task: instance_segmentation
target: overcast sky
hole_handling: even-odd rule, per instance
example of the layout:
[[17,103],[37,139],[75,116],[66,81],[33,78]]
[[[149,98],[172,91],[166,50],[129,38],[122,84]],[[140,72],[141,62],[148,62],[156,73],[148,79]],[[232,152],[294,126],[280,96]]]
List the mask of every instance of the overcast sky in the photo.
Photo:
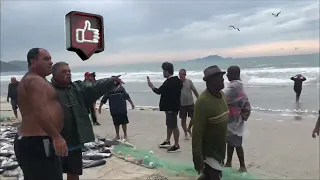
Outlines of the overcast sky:
[[[73,10],[82,11],[103,15],[105,27],[105,52],[93,55],[90,60],[80,63],[80,65],[95,64],[112,64],[142,62],[142,61],[187,60],[212,54],[216,54],[226,57],[246,57],[272,55],[294,54],[319,52],[319,0],[289,0],[285,1],[265,0],[231,0],[191,1],[177,0],[147,1],[139,0],[131,1],[127,0],[107,1],[55,0],[37,1],[1,0],[1,60],[5,61],[16,60],[26,60],[26,54],[31,47],[42,47],[48,49],[54,61],[66,61],[78,66],[81,60],[76,54],[65,50],[65,14]],[[240,28],[240,32],[228,27],[230,24]],[[276,19],[270,14],[283,11]]]

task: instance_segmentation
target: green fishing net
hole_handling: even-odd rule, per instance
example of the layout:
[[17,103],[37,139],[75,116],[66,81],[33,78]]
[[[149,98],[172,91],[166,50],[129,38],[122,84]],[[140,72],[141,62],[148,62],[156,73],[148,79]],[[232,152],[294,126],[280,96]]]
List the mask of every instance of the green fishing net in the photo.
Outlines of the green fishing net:
[[4,121],[11,120],[11,118],[7,116],[4,116],[0,115],[0,121]]
[[[137,148],[133,148],[127,145],[123,144],[119,144],[119,145],[114,146],[113,151],[117,153],[121,152],[123,156],[127,156],[129,155],[137,159],[142,159],[142,163],[147,166],[152,162],[154,164],[155,168],[164,170],[165,173],[169,176],[175,176],[179,175],[186,176],[197,176],[198,174],[194,169],[193,164],[185,164],[175,162],[171,162],[167,160],[162,159],[158,157],[152,152],[145,151]],[[231,168],[225,168],[223,171],[223,180],[244,180],[257,179],[250,174],[248,173],[240,173],[236,170]]]

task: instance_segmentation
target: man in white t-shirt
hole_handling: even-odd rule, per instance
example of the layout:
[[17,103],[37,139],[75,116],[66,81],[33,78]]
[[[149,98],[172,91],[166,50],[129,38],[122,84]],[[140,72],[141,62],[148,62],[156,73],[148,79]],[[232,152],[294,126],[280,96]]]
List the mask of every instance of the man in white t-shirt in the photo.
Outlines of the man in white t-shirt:
[[187,117],[190,117],[192,121],[193,115],[194,107],[194,102],[192,92],[193,92],[198,99],[198,95],[199,96],[197,91],[192,81],[191,80],[186,78],[186,71],[185,69],[181,69],[179,72],[179,77],[180,79],[183,83],[183,87],[181,91],[181,105],[180,109],[179,116],[181,120],[181,125],[184,131],[186,141],[188,138],[188,131],[191,135],[191,133],[192,122],[191,120],[189,126],[187,129],[186,121]]

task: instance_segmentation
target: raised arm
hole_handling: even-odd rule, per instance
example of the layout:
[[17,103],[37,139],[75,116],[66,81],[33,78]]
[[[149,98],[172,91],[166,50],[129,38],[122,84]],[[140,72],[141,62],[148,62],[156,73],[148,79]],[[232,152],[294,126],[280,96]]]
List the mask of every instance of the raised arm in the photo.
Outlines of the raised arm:
[[158,88],[157,88],[154,86],[151,87],[154,93],[159,94],[157,95],[161,95],[164,91],[166,87],[166,83],[165,81],[163,85],[162,85]]
[[203,99],[198,99],[195,104],[194,115],[192,122],[193,120],[192,140],[192,148],[193,160],[195,167],[196,170],[200,171],[203,167],[204,160],[203,153],[203,144],[204,128],[206,124],[207,118],[207,117],[205,113],[206,112],[204,108],[206,107],[203,101]]
[[42,129],[49,135],[52,139],[61,138],[60,132],[57,129],[52,122],[54,121],[48,112],[51,111],[47,106],[48,101],[47,92],[49,84],[45,80],[40,77],[34,76],[36,77],[30,77],[33,79],[30,79],[30,83],[28,84],[24,87],[28,98],[29,102],[33,102],[29,104],[31,109],[36,116],[37,121]]
[[192,81],[190,79],[191,89],[196,97],[197,99],[199,96],[199,95]]
[[91,104],[91,105],[96,101],[102,96],[105,94],[110,92],[116,88],[116,86],[114,80],[111,78],[103,78],[105,79],[100,79],[94,82],[91,82],[87,81],[82,83],[83,93],[86,103]]
[[302,81],[306,81],[307,80],[303,75]]
[[290,79],[294,81],[295,80],[295,76],[291,77]]

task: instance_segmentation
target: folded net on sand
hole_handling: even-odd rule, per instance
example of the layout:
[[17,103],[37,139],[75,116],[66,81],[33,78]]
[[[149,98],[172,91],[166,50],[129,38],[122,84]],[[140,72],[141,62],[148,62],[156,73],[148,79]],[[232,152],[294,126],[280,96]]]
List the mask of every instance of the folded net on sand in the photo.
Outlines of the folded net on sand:
[[[124,156],[128,156],[129,155],[134,158],[138,159],[142,159],[142,163],[145,165],[149,165],[152,161],[156,169],[161,169],[169,176],[195,176],[199,174],[194,170],[193,165],[194,164],[180,164],[176,162],[171,162],[167,160],[162,159],[158,157],[151,152],[145,151],[137,148],[133,148],[129,146],[122,144],[120,144],[113,147],[113,151],[118,153],[121,152]],[[223,180],[240,180],[257,179],[250,174],[248,173],[240,173],[236,170],[231,168],[225,168],[223,171]]]

